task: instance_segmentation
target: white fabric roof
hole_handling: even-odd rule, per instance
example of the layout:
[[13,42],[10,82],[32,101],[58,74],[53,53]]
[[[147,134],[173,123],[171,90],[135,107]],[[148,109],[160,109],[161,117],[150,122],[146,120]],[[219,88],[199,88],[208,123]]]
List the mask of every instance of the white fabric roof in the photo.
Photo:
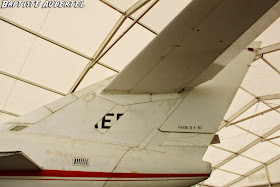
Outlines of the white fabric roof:
[[[78,86],[78,90],[117,73],[139,53],[191,0],[139,0],[85,0],[85,8],[77,9],[52,9],[31,8],[27,9],[19,8],[0,9],[0,123],[5,122],[64,96]],[[263,42],[260,52],[265,55],[253,63],[218,131],[222,144],[216,144],[209,147],[203,159],[212,163],[214,170],[210,178],[199,185],[206,186],[246,186],[272,184],[280,182],[279,170],[280,166],[280,106],[280,65],[279,61],[280,53],[279,36],[280,18],[256,39]],[[78,80],[85,70],[93,65],[80,84]]]

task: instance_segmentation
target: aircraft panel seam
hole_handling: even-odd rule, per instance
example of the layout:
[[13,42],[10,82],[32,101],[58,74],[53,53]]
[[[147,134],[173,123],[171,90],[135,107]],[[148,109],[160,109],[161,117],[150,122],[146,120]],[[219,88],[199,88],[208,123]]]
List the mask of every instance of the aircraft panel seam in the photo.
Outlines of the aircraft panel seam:
[[157,128],[153,128],[155,129],[152,129],[148,135],[142,140],[138,147],[138,148],[142,148],[145,149],[151,141],[157,134],[159,132]]
[[50,116],[55,113],[61,110],[72,103],[76,101],[77,99],[74,100],[68,103],[62,107],[57,110],[54,111],[47,107],[48,106],[42,106],[45,108],[50,112],[51,112],[51,113],[38,120],[35,122],[8,122],[5,124],[15,124],[22,125],[20,124],[29,125],[34,125],[42,121]]
[[124,157],[132,148],[131,146],[122,156],[113,169],[111,173],[103,185],[103,187],[105,186],[107,182],[111,177],[113,173],[121,161]]

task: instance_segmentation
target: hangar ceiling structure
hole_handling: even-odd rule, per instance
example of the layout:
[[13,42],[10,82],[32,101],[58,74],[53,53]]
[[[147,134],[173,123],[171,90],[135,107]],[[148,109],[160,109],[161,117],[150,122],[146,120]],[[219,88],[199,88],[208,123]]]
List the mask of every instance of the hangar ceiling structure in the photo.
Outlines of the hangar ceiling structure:
[[[49,9],[33,8],[28,9],[18,8],[0,9],[0,123],[3,123],[78,90],[118,73],[192,0],[85,0],[85,8],[75,9],[59,9],[53,8]],[[279,170],[280,166],[280,64],[279,60],[280,54],[280,18],[255,40],[263,42],[261,47],[257,52],[256,57],[247,74],[217,133],[220,137],[221,143],[209,146],[203,160],[211,162],[214,170],[210,178],[197,186],[255,186],[262,185],[271,186],[280,182]]]

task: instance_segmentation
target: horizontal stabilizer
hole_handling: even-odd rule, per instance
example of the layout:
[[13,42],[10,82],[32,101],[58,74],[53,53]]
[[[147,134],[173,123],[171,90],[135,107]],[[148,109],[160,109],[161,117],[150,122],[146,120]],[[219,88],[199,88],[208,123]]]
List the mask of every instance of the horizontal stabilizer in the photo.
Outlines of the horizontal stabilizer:
[[190,89],[211,79],[215,76],[247,46],[256,38],[271,24],[279,17],[280,11],[278,11],[280,5],[279,0],[213,0],[209,1],[205,0],[193,0],[169,25],[144,48],[104,90],[105,92],[128,93],[168,93],[177,92]]
[[14,151],[12,152],[0,152],[0,171],[3,170],[7,171],[8,170],[40,170],[41,168],[33,161],[30,158],[20,151]]

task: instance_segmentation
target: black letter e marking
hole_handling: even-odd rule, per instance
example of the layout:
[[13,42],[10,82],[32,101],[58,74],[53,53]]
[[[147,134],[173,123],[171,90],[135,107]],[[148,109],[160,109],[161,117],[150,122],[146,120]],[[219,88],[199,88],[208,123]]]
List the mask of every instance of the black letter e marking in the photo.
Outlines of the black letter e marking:
[[111,120],[106,120],[106,116],[114,116],[114,114],[110,113],[106,114],[102,119],[102,129],[105,128],[103,129],[108,129],[111,127],[109,126],[105,126],[105,122],[111,122]]

